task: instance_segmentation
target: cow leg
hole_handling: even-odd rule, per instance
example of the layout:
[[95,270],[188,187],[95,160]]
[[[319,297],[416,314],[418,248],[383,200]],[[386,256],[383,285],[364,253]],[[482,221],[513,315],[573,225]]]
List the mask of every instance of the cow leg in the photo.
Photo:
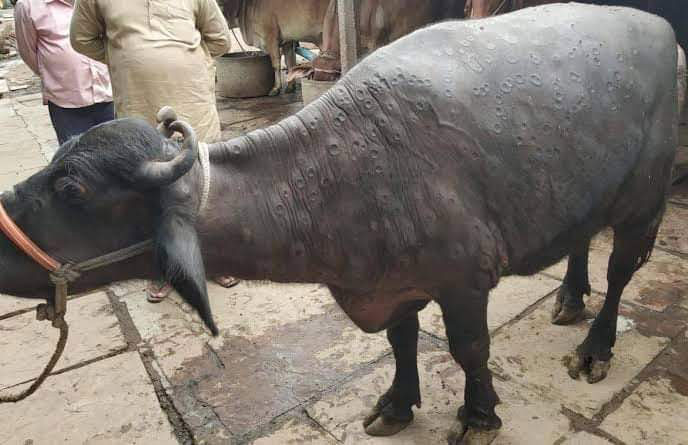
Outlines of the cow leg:
[[599,382],[605,378],[610,367],[610,361],[613,355],[612,350],[616,340],[616,333],[618,310],[622,293],[635,272],[648,260],[654,244],[661,219],[661,215],[641,230],[629,230],[625,228],[615,228],[613,249],[609,262],[607,275],[608,289],[604,305],[594,321],[585,340],[577,348],[573,356],[569,358],[567,365],[569,374],[572,378],[577,379],[582,371],[587,374],[587,382],[592,383]]
[[274,81],[273,88],[269,91],[269,96],[276,96],[280,94],[282,86],[281,61],[281,53],[279,41],[276,35],[274,38],[267,39],[267,51],[270,57],[274,73]]
[[[296,65],[296,48],[299,42],[291,41],[282,46],[284,52],[287,69],[288,74],[289,72],[290,74]],[[288,82],[285,89],[285,93],[293,93],[296,89],[296,81],[295,79]]]
[[487,323],[488,291],[457,291],[443,293],[439,301],[442,311],[451,354],[464,370],[466,380],[464,396],[464,405],[458,411],[458,422],[448,435],[449,445],[488,445],[495,439],[502,424],[501,420],[494,411],[499,399],[492,385],[492,375],[488,367],[490,338]]
[[552,324],[565,325],[579,321],[585,312],[585,304],[583,300],[583,295],[590,295],[591,289],[588,276],[588,262],[590,242],[589,240],[569,255],[568,267],[564,282],[558,291],[552,315]]
[[419,327],[418,315],[416,311],[415,313],[393,327],[387,329],[387,338],[392,346],[396,363],[396,371],[392,385],[387,392],[380,397],[372,412],[363,420],[366,433],[372,436],[389,436],[397,433],[410,424],[413,419],[412,405],[420,407],[421,401],[417,363],[417,346]]

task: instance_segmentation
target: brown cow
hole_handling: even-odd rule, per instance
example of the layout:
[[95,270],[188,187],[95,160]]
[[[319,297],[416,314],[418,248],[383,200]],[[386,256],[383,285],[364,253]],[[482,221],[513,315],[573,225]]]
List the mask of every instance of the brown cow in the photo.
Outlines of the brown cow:
[[[275,83],[269,95],[273,96],[279,94],[282,86],[281,69],[281,49],[285,50],[287,68],[291,70],[296,63],[295,46],[298,41],[305,41],[317,44],[321,42],[323,22],[330,0],[224,0],[224,13],[231,27],[240,27],[243,37],[248,44],[262,49],[270,55],[275,75]],[[294,90],[295,82],[289,82],[285,91],[290,92]]]
[[527,7],[556,2],[556,0],[466,0],[465,9],[465,17],[470,18],[481,18],[502,13],[513,11]]
[[[432,0],[421,2],[414,0],[359,0],[357,4],[357,21],[359,29],[358,42],[359,54],[364,54],[372,51],[426,25],[448,18],[462,18],[465,0]],[[323,38],[320,56],[314,60],[314,80],[334,80],[340,75],[339,51],[339,25],[337,11],[337,0],[331,0],[325,18],[323,29]]]
[[[471,18],[480,18],[510,12],[528,7],[552,3],[566,2],[566,0],[467,0],[465,9],[466,17]],[[582,3],[623,6],[628,6],[652,12],[655,8],[656,0],[575,0]]]
[[[577,2],[602,5],[623,6],[632,7],[656,14],[664,18],[671,23],[676,33],[679,44],[684,48],[688,48],[688,9],[686,5],[686,0],[576,0]],[[565,0],[466,0],[465,16],[469,18],[480,18],[513,11],[528,7],[551,3],[566,2]]]

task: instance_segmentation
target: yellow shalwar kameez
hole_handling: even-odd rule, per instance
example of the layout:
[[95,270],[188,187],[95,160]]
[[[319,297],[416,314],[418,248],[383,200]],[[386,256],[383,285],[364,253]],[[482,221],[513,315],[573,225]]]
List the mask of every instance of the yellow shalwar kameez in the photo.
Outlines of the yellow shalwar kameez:
[[230,51],[229,28],[215,0],[77,0],[71,24],[71,43],[75,50],[93,59],[107,64],[109,68],[117,117],[140,117],[154,124],[157,111],[165,105],[173,106],[180,117],[192,125],[201,141],[210,142],[220,139],[220,124],[215,102],[215,67],[213,58]]

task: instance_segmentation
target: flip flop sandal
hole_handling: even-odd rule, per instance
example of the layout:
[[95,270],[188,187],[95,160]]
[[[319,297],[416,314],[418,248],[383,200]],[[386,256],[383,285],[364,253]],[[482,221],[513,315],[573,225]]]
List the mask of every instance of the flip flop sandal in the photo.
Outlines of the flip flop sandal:
[[236,278],[227,276],[222,276],[224,277],[216,277],[214,280],[216,283],[225,288],[231,288],[235,286],[240,283],[241,280],[240,280]]

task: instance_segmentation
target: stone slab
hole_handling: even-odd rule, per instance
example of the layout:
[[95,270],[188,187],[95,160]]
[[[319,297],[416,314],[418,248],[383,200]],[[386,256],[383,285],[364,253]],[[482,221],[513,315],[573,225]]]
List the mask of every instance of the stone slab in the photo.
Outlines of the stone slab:
[[148,282],[144,280],[128,280],[110,285],[109,288],[117,297],[123,297],[135,293],[139,292],[140,293],[146,289]]
[[562,445],[608,445],[612,443],[606,439],[591,434],[586,432],[580,432],[572,436],[562,443]]
[[218,98],[217,105],[221,123],[223,139],[229,139],[259,128],[263,128],[299,111],[302,107],[297,94],[282,94],[275,97],[266,97],[238,100],[234,99]]
[[[680,378],[687,382],[688,382],[688,329],[681,335],[674,337],[671,347],[667,349],[666,353],[661,356],[657,366],[666,373]],[[688,304],[685,309],[688,310]]]
[[[455,422],[457,408],[463,403],[464,374],[446,351],[428,350],[419,354],[419,368],[423,406],[414,410],[415,418],[411,425],[392,438],[375,438],[367,436],[363,430],[362,420],[376,402],[378,397],[387,390],[394,377],[394,364],[392,359],[386,360],[366,374],[337,388],[337,390],[306,408],[309,415],[335,437],[346,444],[398,444],[405,445],[445,443],[446,434]],[[496,389],[502,401],[496,410],[505,424],[493,445],[538,444],[552,444],[568,433],[568,419],[560,413],[560,404],[538,397],[529,391],[511,384],[495,380]]]
[[[10,119],[15,117],[16,115],[15,111],[14,110],[11,106],[1,106],[0,104],[0,118],[3,122]],[[0,69],[0,77],[2,77],[2,72]]]
[[48,164],[39,150],[17,150],[12,152],[0,152],[0,175],[15,173],[16,172],[39,168]]
[[9,190],[15,185],[41,170],[42,167],[20,171],[14,171],[4,174],[0,174],[0,194],[2,191]]
[[[222,136],[223,140],[228,140],[242,135],[258,129],[264,128],[272,124],[277,120],[276,116],[261,117],[235,124],[225,125],[222,126]],[[280,114],[280,119],[285,118],[293,114],[291,111],[285,111]],[[300,107],[295,110],[298,111]]]
[[681,205],[688,206],[688,180],[685,180],[680,183],[672,187],[670,196],[669,197],[669,203],[677,203]]
[[275,432],[251,442],[254,445],[300,445],[304,444],[315,445],[336,445],[338,442],[325,432],[317,428],[302,421],[296,420],[291,420]]
[[0,143],[0,153],[8,153],[13,154],[17,152],[22,152],[31,151],[40,152],[40,145],[31,134],[24,129],[13,130],[9,128],[7,136],[8,138],[4,143]]
[[27,124],[27,128],[42,126],[49,122],[49,113],[47,107],[42,104],[42,100],[26,102],[14,102],[15,110],[19,116],[23,117]]
[[[209,299],[216,323],[222,332],[249,337],[259,336],[264,334],[274,326],[296,322],[314,316],[326,314],[334,300],[326,288],[318,285],[284,285],[269,283],[244,282],[230,289],[225,289],[214,283],[208,282]],[[200,320],[190,307],[175,293],[159,304],[151,304],[147,302],[145,293],[142,288],[137,292],[129,293],[122,301],[126,303],[133,320],[143,339],[153,344],[165,342],[170,336],[187,335],[194,336],[205,331]],[[215,347],[222,347],[222,336],[212,342]],[[210,337],[199,337],[202,342],[208,341]]]
[[[624,291],[622,299],[656,311],[663,311],[670,305],[684,299],[688,290],[688,262],[675,255],[655,249],[649,262],[636,272]],[[611,250],[608,233],[604,233],[601,237],[594,241],[590,251],[589,268],[589,278],[593,290],[605,294],[607,287],[607,267]],[[543,272],[561,279],[565,276],[567,266],[566,259]]]
[[688,147],[682,146],[677,149],[672,174],[672,181],[681,180],[685,178],[688,173]]
[[[106,295],[102,293],[97,293],[69,301],[66,319],[70,326],[70,333],[64,353],[55,367],[56,371],[126,349],[127,345]],[[37,322],[33,311],[0,321],[0,330],[4,333],[0,337],[0,389],[36,378],[49,359],[54,350],[59,332],[51,326],[49,322]]]
[[[3,129],[3,136],[14,136],[14,132],[18,130],[26,130],[26,125],[23,119],[19,116],[15,116],[4,119],[2,123]],[[4,140],[3,144],[9,143],[12,141]]]
[[60,375],[51,376],[35,394],[20,403],[0,405],[0,418],[4,427],[0,429],[0,443],[21,445],[86,444],[179,445],[165,415],[161,410],[153,387],[137,353],[132,352],[118,355]]
[[223,289],[214,284],[210,285],[211,304],[221,335],[213,340],[206,335],[195,314],[176,295],[157,305],[147,304],[143,293],[134,293],[123,298],[142,337],[150,346],[174,394],[175,403],[180,409],[183,405],[180,395],[191,392],[194,398],[212,409],[232,433],[241,435],[255,430],[273,419],[341,381],[361,366],[373,362],[391,351],[384,334],[368,335],[360,331],[334,303],[327,288],[315,285],[282,285],[244,282],[232,289]]
[[8,314],[27,309],[35,308],[36,305],[43,301],[42,300],[38,300],[23,298],[19,298],[2,294],[0,294],[0,317]]
[[42,105],[43,96],[41,92],[25,95],[20,96],[14,99],[16,103],[20,104],[24,106],[35,106]]
[[56,137],[55,129],[51,126],[52,127],[44,127],[32,128],[32,133],[35,139],[41,147],[45,146],[50,147],[59,147]]
[[603,430],[613,435],[628,444],[634,444],[645,443],[649,444],[688,445],[688,382],[684,383],[685,387],[683,393],[676,388],[669,379],[659,378],[643,382],[623,403],[619,408],[608,416],[600,426]]
[[661,224],[657,240],[657,245],[672,251],[688,254],[688,232],[686,229],[686,222],[688,222],[688,209],[669,204]]
[[[0,294],[0,319],[18,312],[22,312],[28,310],[33,310],[39,304],[45,301],[41,299],[23,298]],[[69,300],[78,298],[82,295],[70,295],[68,298]]]
[[[507,277],[502,279],[497,287],[490,293],[488,309],[488,327],[492,332],[521,313],[529,307],[562,285],[560,281],[539,274],[531,277]],[[435,336],[446,339],[446,335],[440,306],[433,302],[424,309],[420,314],[421,329]]]
[[[585,321],[573,326],[555,326],[550,323],[550,309],[554,299],[550,298],[546,303],[514,324],[502,330],[494,336],[491,349],[490,368],[504,379],[521,384],[544,398],[560,401],[563,405],[576,412],[589,418],[593,417],[616,394],[632,381],[635,377],[670,341],[665,337],[646,337],[636,330],[632,321],[620,319],[610,372],[605,380],[593,385],[587,383],[583,377],[576,381],[569,377],[563,362],[565,356],[571,354],[584,339],[588,332],[590,323]],[[590,306],[594,308],[600,306],[601,302],[599,298]]]
[[28,88],[32,86],[40,86],[40,78],[34,74],[28,66],[24,63],[20,63],[12,66],[7,75],[11,90],[14,87],[24,86],[24,88]]

